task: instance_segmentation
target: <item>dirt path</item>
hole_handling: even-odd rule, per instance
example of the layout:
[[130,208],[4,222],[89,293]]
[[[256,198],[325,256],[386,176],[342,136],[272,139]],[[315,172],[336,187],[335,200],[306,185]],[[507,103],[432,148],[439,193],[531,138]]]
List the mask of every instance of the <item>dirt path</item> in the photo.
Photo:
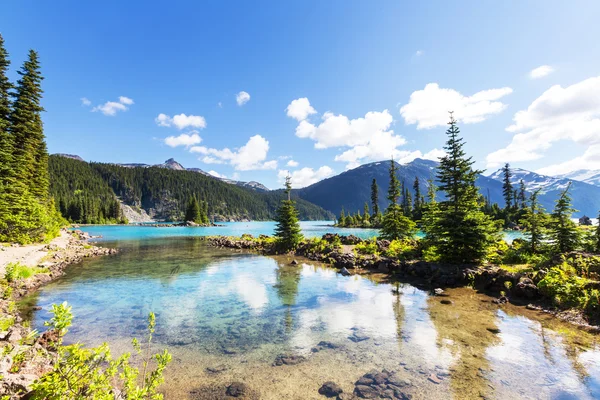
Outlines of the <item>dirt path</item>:
[[42,260],[48,253],[47,249],[49,245],[54,248],[66,249],[67,246],[72,238],[66,231],[61,231],[61,235],[54,239],[48,244],[38,244],[12,247],[14,246],[0,247],[0,276],[4,276],[5,268],[6,265],[13,262],[17,262],[29,266],[36,266],[40,264]]

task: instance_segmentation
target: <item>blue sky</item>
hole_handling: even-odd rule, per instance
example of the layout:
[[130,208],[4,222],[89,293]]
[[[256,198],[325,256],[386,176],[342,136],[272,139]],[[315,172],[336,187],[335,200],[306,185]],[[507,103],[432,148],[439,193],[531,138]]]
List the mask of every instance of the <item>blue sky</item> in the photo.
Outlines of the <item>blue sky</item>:
[[594,1],[455,1],[404,2],[398,1],[215,1],[199,2],[105,1],[99,2],[10,0],[3,2],[0,25],[15,71],[31,47],[39,51],[44,75],[44,119],[49,151],[75,154],[92,161],[158,163],[172,157],[187,167],[197,167],[235,179],[259,181],[272,188],[280,186],[281,178],[289,171],[298,187],[354,166],[391,157],[406,161],[418,156],[433,158],[439,155],[444,142],[446,111],[453,109],[477,166],[491,172],[506,160],[516,167],[557,174],[584,168],[600,168],[600,23],[600,2]]

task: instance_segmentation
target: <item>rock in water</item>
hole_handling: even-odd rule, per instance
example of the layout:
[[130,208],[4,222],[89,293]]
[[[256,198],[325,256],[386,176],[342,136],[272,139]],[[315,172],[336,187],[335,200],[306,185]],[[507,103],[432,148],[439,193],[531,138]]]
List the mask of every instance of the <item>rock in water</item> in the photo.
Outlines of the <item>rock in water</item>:
[[443,294],[444,292],[444,290],[440,288],[436,288],[435,290],[434,288],[434,295],[439,296]]
[[330,398],[338,395],[344,391],[335,383],[330,381],[328,381],[322,385],[318,392],[320,394]]
[[351,275],[349,271],[344,267],[345,268],[342,268],[340,272],[343,276],[347,276]]
[[295,259],[290,263],[293,265],[298,265],[298,261]]
[[246,393],[247,389],[247,385],[241,382],[232,382],[227,388],[226,395],[234,397],[238,397],[242,396]]

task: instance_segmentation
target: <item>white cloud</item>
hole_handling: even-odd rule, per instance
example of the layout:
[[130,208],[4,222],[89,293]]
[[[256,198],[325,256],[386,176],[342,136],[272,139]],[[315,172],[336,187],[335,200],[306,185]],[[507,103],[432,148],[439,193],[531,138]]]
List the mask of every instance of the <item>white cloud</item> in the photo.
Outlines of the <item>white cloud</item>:
[[269,143],[266,139],[259,135],[255,135],[250,138],[246,144],[235,151],[225,148],[221,150],[212,148],[208,148],[204,146],[194,146],[190,148],[190,152],[200,154],[204,156],[200,160],[208,164],[231,164],[238,171],[277,169],[277,160],[266,161],[269,148]]
[[454,117],[459,121],[467,124],[482,122],[490,116],[502,112],[507,106],[498,100],[512,92],[511,88],[507,87],[480,91],[470,96],[465,96],[453,89],[440,88],[437,83],[428,83],[424,89],[413,92],[408,103],[400,108],[400,113],[404,119],[406,124],[417,124],[417,129],[428,129],[440,126],[445,126],[449,120],[448,111],[454,111]]
[[536,68],[531,71],[529,75],[531,79],[537,79],[548,76],[550,74],[556,70],[551,66],[547,65],[543,65],[541,66]]
[[293,160],[289,160],[286,165],[290,167],[296,167],[300,164],[297,161]]
[[121,104],[130,105],[134,104],[134,101],[130,98],[124,96],[120,96],[119,99],[119,101]]
[[220,109],[221,108],[223,107],[222,102],[218,102],[217,105]]
[[295,188],[300,188],[308,186],[321,180],[331,176],[334,174],[334,170],[327,166],[323,166],[316,170],[316,171],[311,168],[307,167],[291,172],[287,170],[278,170],[278,177],[280,182],[284,182],[286,177],[290,174],[292,186]]
[[87,106],[86,107],[91,105],[92,104],[90,100],[85,97],[83,97],[80,99],[83,106]]
[[192,131],[187,133],[183,133],[178,136],[171,136],[167,137],[164,141],[168,146],[173,147],[184,146],[189,147],[201,143],[202,139],[201,138],[196,131]]
[[288,116],[295,119],[299,121],[305,120],[308,116],[316,113],[317,112],[310,104],[310,103],[307,97],[296,99],[291,102],[286,109],[287,115]]
[[421,50],[417,50],[415,53],[415,57],[419,57],[423,55],[424,53],[425,52]]
[[[129,98],[124,96],[119,96],[119,102],[109,101],[101,105],[96,106],[90,111],[95,112],[99,111],[108,116],[114,116],[119,111],[123,111],[123,112],[128,110],[128,106],[134,104],[133,100]],[[84,105],[87,105],[84,100],[85,98],[81,100]]]
[[559,85],[553,86],[532,102],[528,109],[517,112],[513,118],[514,122],[506,130],[515,134],[507,147],[491,153],[487,157],[487,167],[494,167],[507,162],[536,160],[543,157],[543,152],[551,147],[553,143],[562,140],[569,140],[582,145],[591,146],[600,143],[600,85],[600,76],[590,78],[564,88]]
[[372,111],[367,113],[362,118],[350,119],[343,115],[336,115],[331,112],[327,112],[322,115],[320,124],[314,124],[305,119],[301,119],[305,115],[299,112],[290,114],[288,105],[288,116],[300,120],[296,130],[296,137],[313,139],[316,149],[324,149],[333,147],[340,148],[349,148],[336,156],[334,160],[347,163],[347,168],[353,168],[366,161],[376,161],[393,157],[400,159],[410,152],[398,150],[398,147],[404,145],[407,141],[401,136],[396,134],[390,128],[394,119],[387,109],[381,112]]
[[191,127],[193,128],[202,129],[206,127],[206,121],[203,116],[189,115],[189,116],[183,113],[172,117],[161,112],[155,119],[156,124],[163,127],[169,127],[174,126],[178,129],[183,129]]
[[240,91],[236,96],[236,101],[238,105],[238,106],[242,106],[247,103],[250,99],[250,94],[244,91]]
[[551,165],[535,171],[541,174],[552,176],[560,175],[580,170],[600,170],[600,145],[596,144],[589,147],[585,150],[584,154],[562,163]]

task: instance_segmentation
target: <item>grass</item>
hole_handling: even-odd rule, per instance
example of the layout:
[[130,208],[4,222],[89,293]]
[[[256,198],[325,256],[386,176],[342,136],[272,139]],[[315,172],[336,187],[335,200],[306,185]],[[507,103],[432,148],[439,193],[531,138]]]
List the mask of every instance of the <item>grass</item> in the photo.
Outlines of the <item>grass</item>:
[[502,264],[498,266],[504,270],[511,273],[525,273],[534,272],[534,268],[529,264],[520,264],[508,265]]
[[15,319],[13,316],[9,316],[9,317],[0,318],[0,331],[7,331],[10,327],[14,325],[15,321]]
[[22,264],[18,262],[14,263],[10,263],[6,266],[5,277],[7,282],[15,282],[21,280],[27,279],[37,274],[49,272],[47,268],[35,267],[30,267]]

